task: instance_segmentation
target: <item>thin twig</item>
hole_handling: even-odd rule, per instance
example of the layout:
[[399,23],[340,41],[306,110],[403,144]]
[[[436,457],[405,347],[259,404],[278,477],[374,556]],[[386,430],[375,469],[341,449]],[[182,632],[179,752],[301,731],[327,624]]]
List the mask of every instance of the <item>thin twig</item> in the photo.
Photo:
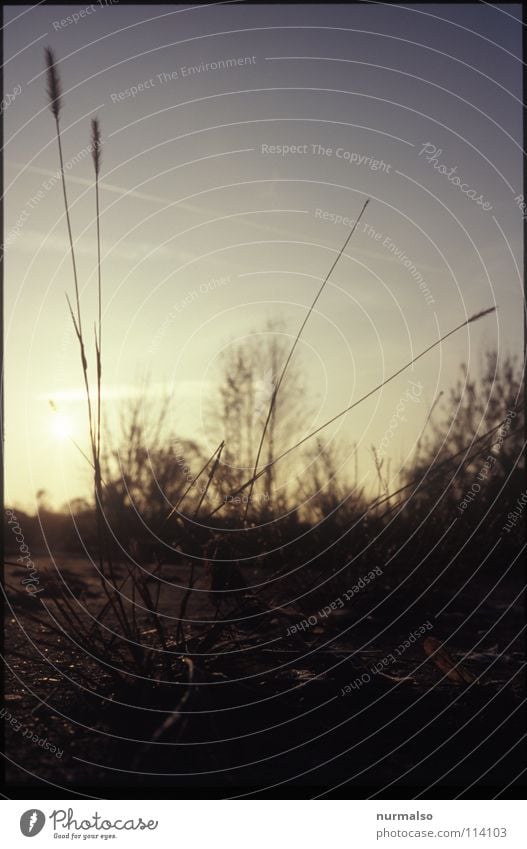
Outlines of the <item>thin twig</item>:
[[171,517],[178,509],[180,505],[188,493],[209,465],[213,458],[217,455],[218,451],[222,451],[224,444],[223,439],[218,446],[195,477],[191,481],[174,506],[164,521],[168,521]]
[[[258,466],[267,430],[273,411],[276,401],[277,396],[285,376],[287,370],[303,331],[330,277],[353,235],[360,220],[369,202],[368,198],[364,204],[359,215],[356,220],[341,249],[331,266],[311,305],[308,310],[293,343],[286,360],[277,383],[272,394],[269,408],[260,439],[253,471],[253,476],[250,485],[250,489],[244,513],[244,523],[246,520],[249,506],[257,473]],[[268,464],[265,469],[270,469],[272,464]]]

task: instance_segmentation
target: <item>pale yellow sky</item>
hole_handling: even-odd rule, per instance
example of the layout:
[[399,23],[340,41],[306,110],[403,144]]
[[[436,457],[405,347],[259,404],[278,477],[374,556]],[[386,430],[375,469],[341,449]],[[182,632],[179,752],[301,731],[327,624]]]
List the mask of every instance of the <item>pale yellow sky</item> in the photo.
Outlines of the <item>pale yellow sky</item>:
[[[208,7],[124,6],[97,9],[78,23],[57,27],[66,7],[8,7],[5,11],[5,91],[20,91],[4,112],[5,231],[6,359],[6,503],[34,508],[36,490],[47,489],[56,506],[86,491],[90,471],[67,439],[57,437],[47,399],[54,398],[69,421],[73,438],[87,446],[79,358],[64,296],[72,287],[60,182],[49,179],[58,169],[53,120],[46,106],[42,46],[50,44],[58,55],[64,87],[63,140],[86,327],[91,327],[96,315],[96,246],[90,157],[86,154],[90,118],[99,114],[104,140],[101,194],[103,259],[105,408],[111,422],[120,399],[137,392],[138,376],[148,371],[155,395],[168,386],[173,398],[173,423],[181,435],[214,442],[203,423],[203,404],[216,390],[215,362],[222,347],[276,316],[293,336],[347,234],[366,197],[371,197],[367,212],[310,320],[298,350],[316,414],[306,427],[317,426],[375,385],[430,342],[472,313],[497,302],[499,313],[459,334],[326,433],[361,445],[361,469],[367,473],[371,444],[379,444],[410,377],[423,383],[423,398],[390,443],[394,459],[411,450],[436,394],[455,383],[462,360],[476,370],[484,347],[496,347],[501,354],[522,349],[522,216],[515,199],[521,191],[521,28],[516,5],[499,10],[474,6],[389,8],[378,5]],[[203,66],[190,76],[182,68]]]

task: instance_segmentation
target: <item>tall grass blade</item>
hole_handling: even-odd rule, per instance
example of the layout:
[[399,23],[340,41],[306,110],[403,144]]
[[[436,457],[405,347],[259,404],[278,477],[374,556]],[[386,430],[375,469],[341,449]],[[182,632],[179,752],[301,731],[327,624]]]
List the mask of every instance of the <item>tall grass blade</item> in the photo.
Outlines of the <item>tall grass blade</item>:
[[[266,419],[263,428],[258,448],[254,467],[252,480],[244,514],[244,521],[246,520],[249,506],[251,500],[254,483],[256,480],[257,471],[266,434],[276,401],[277,396],[292,358],[304,329],[329,279],[352,237],[364,213],[369,202],[367,198],[351,230],[337,256],[331,266],[310,307],[309,308],[296,336],[285,362],[278,381],[273,391]],[[267,464],[266,470],[271,469],[271,464]]]
[[[426,348],[406,363],[391,375],[359,399],[325,422],[309,434],[277,456],[270,465],[274,465],[316,435],[367,399],[393,380],[432,350],[461,329],[489,314],[494,313],[497,307],[493,306],[472,316],[455,327]],[[266,473],[268,466],[264,468],[231,494],[232,497],[236,496]],[[205,518],[209,518],[221,509],[224,503],[223,501],[213,512]]]

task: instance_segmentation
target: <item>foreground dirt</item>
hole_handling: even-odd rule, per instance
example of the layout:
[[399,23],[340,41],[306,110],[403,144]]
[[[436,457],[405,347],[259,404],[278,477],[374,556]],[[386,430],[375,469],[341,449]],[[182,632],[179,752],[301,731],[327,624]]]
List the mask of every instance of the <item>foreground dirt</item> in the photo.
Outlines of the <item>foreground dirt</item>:
[[[20,584],[20,568],[6,564],[9,605],[6,612],[6,747],[8,780],[16,785],[35,784],[93,789],[93,795],[104,796],[104,787],[157,785],[213,787],[227,796],[295,784],[321,792],[342,782],[388,793],[413,793],[412,788],[457,787],[489,787],[513,783],[522,768],[522,753],[516,744],[522,733],[524,607],[515,582],[479,585],[453,599],[428,594],[426,604],[398,608],[383,585],[324,617],[293,635],[290,630],[308,615],[276,585],[246,593],[243,617],[226,604],[219,618],[228,619],[199,653],[192,649],[191,628],[205,635],[218,614],[209,594],[210,575],[199,572],[186,613],[189,645],[184,659],[179,651],[170,657],[172,680],[166,684],[162,667],[151,677],[128,671],[117,679],[110,666],[119,666],[118,649],[104,667],[76,645],[75,627],[58,637],[48,626],[62,582],[71,593],[72,602],[96,613],[106,603],[94,564],[67,556],[34,558],[43,592],[31,596]],[[175,626],[190,572],[189,566],[165,566],[160,611]],[[466,680],[459,682],[424,649],[427,638],[444,644],[451,662],[467,672]],[[143,631],[145,643],[156,646],[156,636],[145,616]],[[253,569],[243,571],[246,584],[261,584],[263,576]],[[131,590],[124,569],[119,571],[124,596]],[[110,613],[104,621],[109,630],[116,626]]]

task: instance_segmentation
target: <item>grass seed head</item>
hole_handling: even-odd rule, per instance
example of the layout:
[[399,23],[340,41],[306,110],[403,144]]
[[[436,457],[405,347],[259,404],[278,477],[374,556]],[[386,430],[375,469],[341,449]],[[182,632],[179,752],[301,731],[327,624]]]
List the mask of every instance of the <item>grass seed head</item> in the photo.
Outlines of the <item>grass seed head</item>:
[[50,108],[56,120],[58,120],[61,109],[61,105],[62,88],[59,75],[56,66],[55,54],[51,48],[46,48],[45,53],[47,72],[47,92],[50,103]]
[[99,176],[100,170],[102,146],[100,127],[99,120],[96,118],[91,121],[92,138],[91,142],[92,144],[92,157],[96,176]]

